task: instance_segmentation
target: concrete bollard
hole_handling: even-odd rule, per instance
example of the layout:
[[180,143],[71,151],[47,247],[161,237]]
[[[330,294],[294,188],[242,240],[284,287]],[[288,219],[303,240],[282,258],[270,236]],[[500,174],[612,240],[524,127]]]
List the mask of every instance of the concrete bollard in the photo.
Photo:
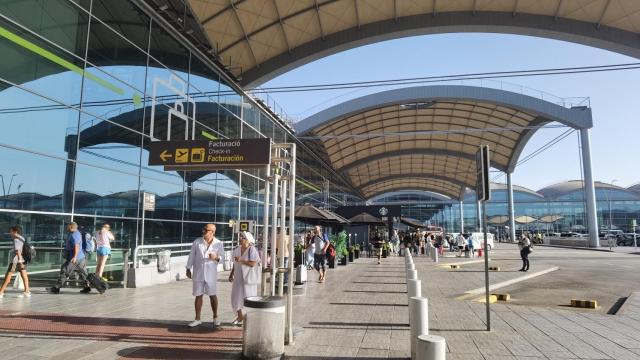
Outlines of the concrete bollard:
[[417,270],[407,270],[407,280],[418,280]]
[[428,335],[429,331],[428,326],[428,299],[425,297],[411,297],[409,300],[410,333],[411,359],[417,359],[417,350],[418,336],[423,335]]
[[417,280],[409,279],[411,280],[407,280],[407,287],[408,297],[409,299],[413,297],[421,297],[421,280]]
[[431,252],[432,254],[432,260],[436,263],[438,263],[438,252],[436,248],[432,248]]
[[421,335],[417,337],[416,352],[416,358],[411,359],[418,360],[446,360],[446,341],[444,337],[433,335]]

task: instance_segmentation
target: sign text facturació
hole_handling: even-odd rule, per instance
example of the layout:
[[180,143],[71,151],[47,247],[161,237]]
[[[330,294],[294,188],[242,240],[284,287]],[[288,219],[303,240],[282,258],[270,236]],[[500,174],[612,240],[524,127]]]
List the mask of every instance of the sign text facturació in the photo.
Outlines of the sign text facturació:
[[214,170],[255,168],[265,166],[270,163],[270,138],[260,138],[258,139],[238,139],[204,140],[155,141],[150,146],[149,165],[162,165],[167,170]]

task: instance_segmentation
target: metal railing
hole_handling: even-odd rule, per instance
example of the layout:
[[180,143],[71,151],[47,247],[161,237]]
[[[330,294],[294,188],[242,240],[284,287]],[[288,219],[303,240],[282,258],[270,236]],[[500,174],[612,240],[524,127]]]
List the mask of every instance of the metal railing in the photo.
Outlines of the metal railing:
[[[122,252],[123,259],[122,263],[116,263],[106,264],[105,269],[121,266],[123,273],[123,279],[122,283],[123,287],[127,287],[128,270],[130,262],[128,260],[130,249],[126,248],[111,248],[112,252]],[[37,254],[36,259],[33,259],[30,265],[36,265],[43,262],[42,261],[38,262],[38,256],[44,252],[60,252],[61,256],[59,257],[62,263],[62,252],[66,249],[62,247],[41,247],[34,244]],[[29,275],[45,274],[50,273],[56,273],[60,272],[59,265],[58,268],[44,270],[28,271]],[[12,257],[14,253],[14,250],[12,246],[0,246],[0,251],[4,250],[8,250],[8,259]],[[87,266],[87,269],[95,269],[96,265]],[[4,274],[0,274],[0,277],[4,278]]]
[[[140,263],[139,258],[141,258],[153,256],[157,256],[157,252],[168,249],[179,248],[186,248],[186,249],[179,250],[176,251],[172,250],[170,255],[179,254],[189,254],[192,244],[190,243],[181,243],[179,244],[171,244],[149,245],[140,245],[135,248],[133,252],[133,263],[135,268],[140,268]],[[151,249],[151,252],[141,252],[141,250],[148,250]]]
[[[173,256],[177,254],[189,254],[191,250],[192,242],[188,243],[159,244],[153,245],[140,245],[135,248],[133,252],[133,263],[135,268],[139,268],[140,262],[140,258],[157,256],[158,252],[169,249],[176,248],[181,249],[176,251],[172,250],[171,255]],[[230,241],[223,241],[224,251],[233,251],[232,245]],[[153,251],[149,252],[143,251],[141,250],[149,250],[149,249]]]

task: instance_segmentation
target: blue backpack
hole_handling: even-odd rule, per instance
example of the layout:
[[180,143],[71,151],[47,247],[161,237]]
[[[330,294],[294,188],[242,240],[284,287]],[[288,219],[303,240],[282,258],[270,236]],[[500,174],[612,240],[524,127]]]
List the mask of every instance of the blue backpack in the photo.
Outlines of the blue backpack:
[[96,247],[95,240],[91,234],[87,232],[83,232],[81,233],[82,239],[82,248],[85,253],[92,253],[96,251]]

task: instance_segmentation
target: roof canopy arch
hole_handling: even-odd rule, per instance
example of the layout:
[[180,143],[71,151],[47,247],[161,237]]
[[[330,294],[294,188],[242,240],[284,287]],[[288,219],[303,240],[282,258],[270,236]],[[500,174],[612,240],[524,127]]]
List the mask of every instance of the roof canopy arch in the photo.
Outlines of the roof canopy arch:
[[335,169],[343,174],[367,198],[389,191],[404,190],[428,190],[454,198],[463,196],[465,189],[475,187],[475,153],[480,145],[489,145],[492,152],[492,167],[505,172],[512,172],[527,142],[539,127],[552,122],[558,122],[566,126],[578,129],[592,127],[591,109],[586,107],[568,108],[525,95],[495,89],[469,86],[444,85],[394,89],[357,98],[324,110],[296,124],[296,131],[303,140],[312,144]]
[[273,1],[255,0],[187,0],[188,4],[220,60],[248,87],[257,85],[296,67],[312,61],[341,51],[376,42],[410,36],[441,33],[474,32],[517,34],[562,40],[597,47],[640,58],[640,43],[637,38],[640,31],[640,3],[636,0],[504,0],[499,1],[477,0],[438,1],[384,0],[277,0]]

